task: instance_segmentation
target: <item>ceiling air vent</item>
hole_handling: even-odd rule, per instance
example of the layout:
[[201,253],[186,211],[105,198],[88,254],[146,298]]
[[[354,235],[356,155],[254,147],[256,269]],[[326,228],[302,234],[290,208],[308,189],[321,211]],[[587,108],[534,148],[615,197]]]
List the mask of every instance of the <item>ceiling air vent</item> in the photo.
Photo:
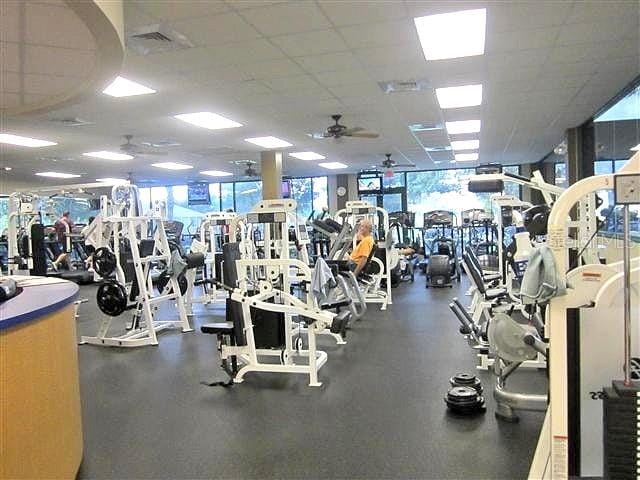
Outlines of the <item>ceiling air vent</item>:
[[146,55],[190,48],[194,47],[194,44],[184,35],[162,24],[154,24],[134,28],[126,33],[126,44],[128,49],[140,55]]
[[426,90],[432,87],[429,81],[425,79],[419,79],[417,80],[398,80],[378,82],[378,84],[384,93],[413,92]]

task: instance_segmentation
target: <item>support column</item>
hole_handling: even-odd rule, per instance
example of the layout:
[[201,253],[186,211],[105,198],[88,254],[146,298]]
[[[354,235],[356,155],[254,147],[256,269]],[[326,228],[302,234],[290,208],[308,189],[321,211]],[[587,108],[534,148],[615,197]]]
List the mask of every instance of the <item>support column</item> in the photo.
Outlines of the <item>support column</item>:
[[282,152],[272,151],[261,152],[261,173],[263,198],[264,200],[273,199],[278,199],[282,197]]
[[579,126],[567,130],[567,172],[569,185],[573,184],[577,181],[594,175],[594,164],[596,152],[595,143],[595,129],[593,121],[589,121]]

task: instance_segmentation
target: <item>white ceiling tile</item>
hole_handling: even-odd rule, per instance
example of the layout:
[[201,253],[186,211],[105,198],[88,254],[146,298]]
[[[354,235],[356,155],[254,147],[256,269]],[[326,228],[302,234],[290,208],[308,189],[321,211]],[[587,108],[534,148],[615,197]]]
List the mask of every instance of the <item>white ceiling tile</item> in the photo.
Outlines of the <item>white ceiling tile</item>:
[[416,46],[419,45],[416,29],[412,21],[404,19],[390,22],[376,23],[352,26],[339,28],[339,31],[350,48],[363,48],[383,46],[412,44]]
[[296,58],[296,61],[306,70],[311,73],[317,73],[343,70],[351,68],[357,64],[357,58],[350,52],[337,52],[328,54],[300,57]]
[[580,87],[568,87],[568,88],[545,90],[540,90],[528,93],[528,105],[535,105],[535,108],[549,110],[557,106],[565,106],[570,104],[573,97],[580,91]]
[[541,68],[540,75],[555,75],[565,77],[570,77],[593,74],[598,69],[598,63],[594,62],[567,62],[560,64],[556,64],[549,62]]
[[332,30],[324,30],[301,33],[276,37],[271,38],[272,42],[279,46],[286,54],[293,57],[315,55],[326,53],[344,51],[349,49],[337,32]]
[[453,2],[449,0],[442,0],[438,1],[432,0],[405,0],[408,16],[411,18],[429,15],[432,15],[464,10],[482,8],[486,8],[488,2],[472,0],[462,1],[457,1]]
[[357,97],[364,97],[371,96],[378,97],[384,95],[379,86],[373,82],[360,83],[360,84],[336,86],[334,87],[329,87],[329,90],[335,95],[340,98]]
[[578,2],[577,1],[567,19],[567,23],[587,23],[596,21],[600,19],[608,19],[611,17],[616,17],[620,18],[638,16],[638,2],[631,0],[625,0],[621,1],[615,0],[608,0],[605,7],[602,1],[586,1]]
[[609,42],[613,40],[622,38],[631,33],[633,29],[638,30],[638,15],[633,16],[613,19],[614,23],[610,25],[611,29],[602,21],[591,23],[582,23],[565,25],[561,27],[557,40],[557,45],[570,45],[601,42]]
[[286,0],[224,0],[228,5],[236,10],[242,10],[251,8],[255,8],[281,3],[285,3]]
[[555,88],[582,87],[593,75],[563,75],[559,72],[554,72],[550,74],[546,73],[541,75],[535,80],[535,88],[541,90]]
[[509,52],[498,54],[487,55],[489,69],[498,69],[506,67],[510,67],[516,69],[541,65],[545,63],[549,55],[550,49],[537,49],[525,50],[514,52]]
[[251,80],[255,77],[252,74],[246,71],[244,67],[242,69],[235,66],[225,66],[222,67],[199,69],[191,71],[185,71],[184,75],[194,83],[209,83],[207,84],[218,82],[239,82]]
[[331,28],[331,24],[317,6],[313,2],[305,1],[298,1],[289,3],[277,4],[254,9],[246,9],[241,11],[241,15],[258,30],[265,36],[272,36],[297,33],[313,30],[317,30]]
[[284,54],[265,39],[254,40],[254,41],[230,44],[224,46],[214,47],[210,49],[213,61],[222,63],[238,65],[243,65],[247,63],[259,62],[284,58]]
[[304,74],[304,71],[293,61],[287,58],[283,58],[285,59],[273,60],[265,62],[249,63],[242,66],[243,70],[250,74],[253,78],[260,79],[265,79],[282,77],[286,77]]
[[[95,41],[93,36],[85,25],[79,19],[76,13],[68,7],[26,2],[25,7],[25,42],[32,44],[91,50],[95,49]],[[51,21],[54,17],[56,21]]]
[[260,38],[260,34],[237,13],[232,12],[224,14],[210,17],[201,17],[178,21],[170,25],[170,27],[183,34],[200,46],[219,45],[234,42],[238,42]]
[[69,84],[76,82],[78,80],[72,77],[46,75],[28,74],[24,76],[24,91],[30,94],[43,95],[55,95],[63,92],[67,89]]
[[352,2],[341,0],[321,0],[317,2],[335,26],[343,26],[374,23],[389,20],[405,18],[408,14],[405,5],[399,1],[375,1],[361,0],[357,2]]
[[516,93],[524,93],[532,91],[536,83],[535,77],[515,81],[497,82],[492,82],[484,88],[483,93],[485,97],[501,96],[502,95]]
[[[387,65],[391,65],[399,63],[418,62],[425,62],[424,56],[420,48],[414,45],[399,45],[395,46],[366,48],[354,50],[354,53],[365,67],[378,67]],[[394,74],[396,72],[389,72]]]
[[20,69],[20,54],[19,45],[16,43],[0,42],[0,57],[2,60],[2,69],[6,71],[11,71],[18,72]]
[[370,81],[370,79],[366,71],[360,67],[356,67],[351,69],[319,73],[315,75],[316,80],[325,86],[336,86],[354,84]]
[[377,82],[380,81],[387,81],[394,79],[402,74],[402,79],[421,79],[428,78],[428,68],[425,62],[406,62],[374,67],[367,67],[366,70],[368,71],[370,78]]
[[0,85],[2,85],[2,91],[7,92],[14,93],[18,93],[22,90],[21,85],[21,76],[16,73],[7,71],[3,69],[0,69]]
[[10,1],[8,2],[2,2],[0,9],[0,32],[2,32],[1,38],[3,42],[17,42],[21,41],[21,37],[19,23],[14,20],[20,17],[19,9],[27,4],[24,2],[14,2]]
[[[20,95],[16,93],[12,93],[8,92],[0,91],[0,102],[5,108],[9,108],[16,107],[22,104]],[[3,158],[6,162],[9,158]],[[10,193],[8,192],[2,192],[5,193]]]
[[557,26],[562,25],[567,17],[573,5],[573,0],[559,0],[551,2],[544,2],[536,0],[527,0],[516,2],[497,2],[490,5],[487,12],[487,31],[492,32],[501,32],[518,30],[522,30],[524,25],[529,29]]
[[497,64],[499,65],[494,65],[488,69],[487,74],[489,82],[513,81],[522,80],[526,80],[530,78],[536,78],[540,72],[542,67],[540,65],[534,66],[528,66],[516,68],[512,68],[504,64]]
[[499,33],[490,31],[487,33],[485,53],[490,54],[520,50],[553,47],[561,27],[550,27],[532,30],[526,29]]
[[156,0],[128,0],[125,4],[129,2],[141,9],[148,15],[157,19],[170,22],[187,18],[195,18],[220,14],[229,11],[229,6],[221,0],[184,0],[178,1]]
[[[61,48],[30,45],[25,45],[25,62],[24,69],[25,73],[46,74],[79,77],[85,77],[94,67],[96,61],[94,52],[81,50],[73,50]],[[55,58],[55,62],[50,61]]]
[[[558,46],[553,49],[549,57],[549,63],[554,64],[563,64],[567,63],[591,61],[598,60],[610,57],[616,56],[612,49],[613,45],[608,42],[603,44],[585,44],[566,46]],[[620,42],[616,42],[619,47]]]
[[262,82],[271,88],[275,91],[284,91],[307,90],[319,87],[319,84],[309,75],[300,75],[296,76],[266,79]]
[[141,26],[153,24],[157,22],[154,18],[136,4],[132,2],[123,2],[123,13],[125,29],[126,30]]

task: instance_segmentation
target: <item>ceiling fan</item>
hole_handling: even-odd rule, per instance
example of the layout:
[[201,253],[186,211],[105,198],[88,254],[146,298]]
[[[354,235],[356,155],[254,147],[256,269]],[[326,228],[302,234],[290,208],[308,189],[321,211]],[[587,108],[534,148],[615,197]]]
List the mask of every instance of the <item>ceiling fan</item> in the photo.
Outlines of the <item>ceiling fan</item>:
[[144,144],[139,145],[132,143],[133,135],[127,133],[124,137],[126,142],[120,145],[120,150],[124,153],[135,156],[138,155],[167,155],[167,152],[159,151],[149,147]]
[[236,162],[241,165],[245,165],[245,167],[243,171],[243,176],[247,178],[251,178],[259,176],[261,174],[260,173],[252,167],[258,163],[252,160],[245,160],[247,161],[244,161]]
[[343,116],[339,114],[335,114],[330,117],[334,120],[335,124],[329,126],[324,132],[308,134],[310,136],[315,139],[332,138],[339,139],[343,137],[366,138],[378,138],[380,134],[372,132],[367,132],[363,127],[357,127],[349,128],[339,123],[340,119]]
[[393,176],[393,169],[401,167],[410,168],[414,168],[416,165],[409,163],[401,164],[396,162],[395,160],[391,159],[391,152],[384,155],[386,158],[378,165],[372,165],[377,168],[382,167],[385,171],[385,176]]

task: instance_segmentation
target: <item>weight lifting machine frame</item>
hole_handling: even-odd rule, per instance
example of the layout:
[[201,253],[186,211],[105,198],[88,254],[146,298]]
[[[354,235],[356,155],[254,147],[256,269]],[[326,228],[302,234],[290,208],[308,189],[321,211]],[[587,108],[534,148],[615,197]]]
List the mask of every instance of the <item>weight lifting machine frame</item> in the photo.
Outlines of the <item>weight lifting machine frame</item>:
[[[184,302],[176,276],[171,275],[169,281],[171,288],[170,293],[155,295],[150,272],[151,263],[162,262],[169,266],[171,258],[171,251],[161,218],[152,216],[134,216],[136,209],[131,207],[133,202],[138,205],[137,187],[133,185],[113,186],[111,202],[105,196],[101,196],[101,211],[87,230],[86,242],[97,249],[103,247],[110,248],[110,240],[113,239],[113,252],[117,260],[115,273],[117,281],[126,286],[124,270],[120,264],[120,239],[128,239],[135,272],[135,279],[139,288],[131,331],[119,336],[109,336],[108,332],[114,317],[107,317],[102,321],[96,336],[82,336],[79,344],[89,344],[102,346],[135,347],[150,345],[158,345],[157,333],[165,329],[179,327],[185,332],[193,331],[189,323]],[[158,305],[168,301],[174,301],[178,310],[179,320],[162,321],[155,318],[158,313]],[[148,238],[148,229],[150,225],[154,226],[152,255],[141,257],[137,238]]]

